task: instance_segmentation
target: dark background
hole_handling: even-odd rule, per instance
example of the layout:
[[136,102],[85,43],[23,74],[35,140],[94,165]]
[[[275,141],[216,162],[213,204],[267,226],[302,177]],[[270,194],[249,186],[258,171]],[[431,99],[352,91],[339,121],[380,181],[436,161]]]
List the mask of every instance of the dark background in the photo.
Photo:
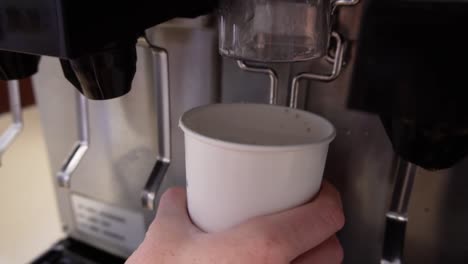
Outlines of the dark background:
[[[30,78],[28,78],[20,80],[20,85],[21,95],[22,105],[25,106],[33,105],[35,102],[33,93],[32,88],[32,83]],[[4,81],[0,81],[0,113],[8,112],[9,110],[8,95],[7,83]]]

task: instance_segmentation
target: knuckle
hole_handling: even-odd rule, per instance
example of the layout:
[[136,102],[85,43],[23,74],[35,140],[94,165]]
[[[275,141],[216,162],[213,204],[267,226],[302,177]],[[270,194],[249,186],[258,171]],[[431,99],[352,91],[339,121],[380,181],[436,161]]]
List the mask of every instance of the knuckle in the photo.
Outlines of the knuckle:
[[321,209],[320,215],[323,221],[333,229],[337,231],[341,230],[344,226],[345,222],[345,217],[343,212],[341,208],[337,205],[332,205],[330,204],[327,206],[322,210]]
[[338,204],[341,209],[342,205],[342,200],[341,193],[336,189],[335,188],[334,195],[334,199],[337,204],[337,206]]
[[328,189],[329,191],[327,196],[326,194],[326,198],[327,202],[334,204],[335,204],[340,207],[342,207],[342,201],[340,192],[332,185],[330,184],[326,184],[328,185]]
[[335,259],[337,263],[341,263],[344,259],[344,251],[342,246],[339,240],[335,237],[335,238],[332,243],[333,250],[333,254],[334,258]]
[[326,182],[324,182],[323,190],[319,197],[311,203],[311,209],[308,213],[312,217],[316,217],[318,221],[322,221],[318,224],[320,224],[327,229],[327,231],[335,233],[343,228],[345,224],[345,218],[341,201],[339,192],[330,184]]

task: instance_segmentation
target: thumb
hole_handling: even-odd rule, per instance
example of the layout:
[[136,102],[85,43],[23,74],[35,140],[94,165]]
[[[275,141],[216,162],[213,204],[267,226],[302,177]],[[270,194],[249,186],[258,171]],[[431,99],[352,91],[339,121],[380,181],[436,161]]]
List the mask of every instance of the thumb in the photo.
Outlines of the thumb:
[[153,263],[158,261],[157,257],[157,253],[155,253],[155,248],[162,248],[173,243],[180,244],[192,234],[198,234],[200,231],[192,224],[187,212],[186,193],[185,189],[181,188],[170,188],[161,197],[155,220],[153,222],[150,226],[147,232],[144,240],[128,260],[126,263],[130,264]]
[[154,222],[164,225],[168,225],[172,226],[175,225],[188,227],[192,227],[193,225],[188,215],[187,206],[187,200],[186,189],[178,187],[174,187],[167,190],[161,197],[155,220]]

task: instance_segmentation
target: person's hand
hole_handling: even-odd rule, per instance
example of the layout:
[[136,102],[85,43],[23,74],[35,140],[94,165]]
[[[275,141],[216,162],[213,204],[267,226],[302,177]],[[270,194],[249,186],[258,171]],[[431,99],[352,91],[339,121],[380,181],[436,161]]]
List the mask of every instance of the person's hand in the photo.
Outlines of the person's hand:
[[342,262],[343,252],[340,243],[334,234],[344,226],[344,218],[339,194],[331,184],[324,183],[318,196],[311,202],[300,207],[279,213],[255,218],[224,232],[207,234],[203,232],[192,224],[187,212],[185,190],[176,188],[168,190],[161,199],[156,218],[150,227],[143,242],[128,260],[126,264],[252,264],[285,264],[289,263],[300,264],[337,264]]

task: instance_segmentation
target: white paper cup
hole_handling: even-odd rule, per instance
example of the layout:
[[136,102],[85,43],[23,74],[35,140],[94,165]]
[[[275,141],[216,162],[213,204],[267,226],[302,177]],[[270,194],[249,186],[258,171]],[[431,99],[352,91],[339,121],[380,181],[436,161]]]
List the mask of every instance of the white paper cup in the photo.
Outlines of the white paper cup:
[[329,144],[334,138],[336,133],[333,125],[323,117],[304,111],[278,106],[259,104],[216,104],[195,108],[185,113],[180,120],[179,125],[185,133],[185,145],[188,209],[192,220],[198,227],[207,232],[216,232],[225,230],[254,217],[278,212],[298,206],[312,199],[320,188]]

